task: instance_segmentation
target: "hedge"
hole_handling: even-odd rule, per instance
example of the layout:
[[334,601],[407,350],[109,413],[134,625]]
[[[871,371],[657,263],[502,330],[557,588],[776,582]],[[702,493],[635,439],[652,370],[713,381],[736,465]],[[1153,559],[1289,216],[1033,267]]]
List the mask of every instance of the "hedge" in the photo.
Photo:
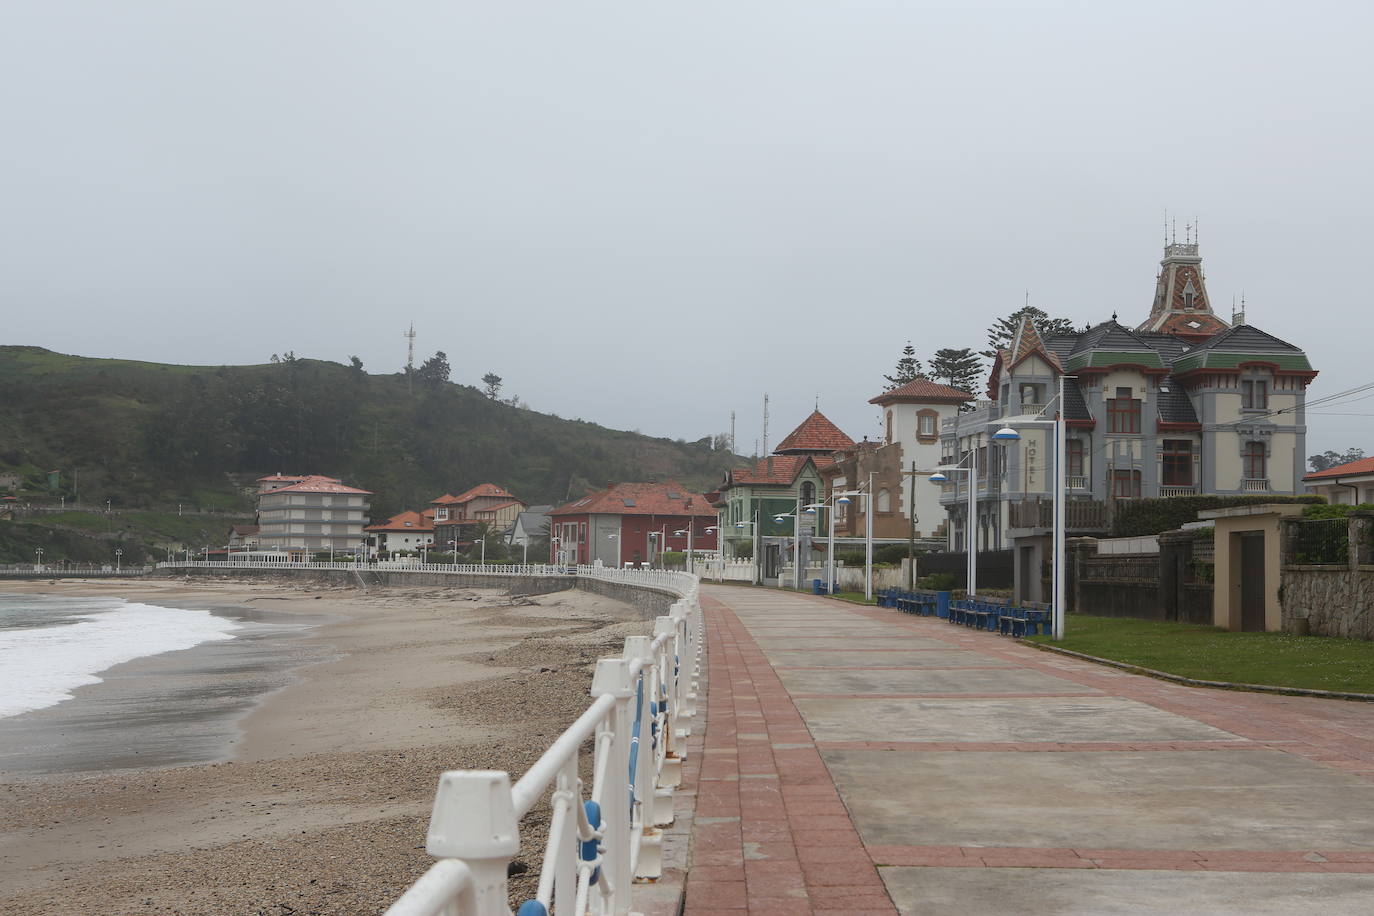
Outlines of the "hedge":
[[1132,537],[1153,535],[1180,528],[1183,524],[1198,521],[1197,513],[1206,510],[1252,505],[1282,503],[1325,504],[1324,498],[1314,495],[1291,496],[1282,495],[1229,496],[1202,495],[1196,496],[1123,500],[1116,502],[1113,523],[1113,537]]

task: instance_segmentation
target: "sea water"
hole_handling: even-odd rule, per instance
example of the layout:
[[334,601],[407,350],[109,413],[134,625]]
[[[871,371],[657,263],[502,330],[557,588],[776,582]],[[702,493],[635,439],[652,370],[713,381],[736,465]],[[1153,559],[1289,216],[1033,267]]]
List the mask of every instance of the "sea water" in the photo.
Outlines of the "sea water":
[[105,597],[68,597],[0,594],[0,718],[61,704],[80,686],[99,683],[101,673],[116,665],[142,657],[186,649],[208,641],[232,639],[240,624],[203,610],[183,610]]

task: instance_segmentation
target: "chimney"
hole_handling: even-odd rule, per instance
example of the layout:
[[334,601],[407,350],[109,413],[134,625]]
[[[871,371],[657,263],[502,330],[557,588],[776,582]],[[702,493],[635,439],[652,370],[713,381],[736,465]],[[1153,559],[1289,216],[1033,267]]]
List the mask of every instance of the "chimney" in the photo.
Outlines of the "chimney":
[[608,481],[605,485],[605,489],[608,491],[613,490],[617,484],[613,481]]

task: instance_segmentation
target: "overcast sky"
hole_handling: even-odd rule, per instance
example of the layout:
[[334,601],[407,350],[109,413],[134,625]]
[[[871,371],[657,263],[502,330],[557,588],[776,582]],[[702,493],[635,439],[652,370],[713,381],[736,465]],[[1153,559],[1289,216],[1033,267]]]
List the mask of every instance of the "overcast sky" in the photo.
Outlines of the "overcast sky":
[[[0,340],[78,354],[204,364],[263,363],[274,351],[339,361],[357,353],[371,373],[400,370],[412,319],[418,358],[446,350],[457,380],[475,384],[490,370],[534,409],[679,439],[725,431],[737,410],[739,450],[752,452],[768,391],[774,444],[809,412],[814,400],[854,438],[879,434],[873,397],[910,337],[923,359],[939,347],[983,347],[987,325],[1024,301],[1079,323],[1146,318],[1161,253],[1163,211],[1177,213],[1178,233],[1197,216],[1209,291],[1223,318],[1243,290],[1251,323],[1305,348],[1320,373],[1310,399],[1374,380],[1369,270],[1374,3],[1007,3],[837,2],[548,3],[7,0],[0,15]],[[1310,415],[1308,451],[1374,445],[1374,397]]]

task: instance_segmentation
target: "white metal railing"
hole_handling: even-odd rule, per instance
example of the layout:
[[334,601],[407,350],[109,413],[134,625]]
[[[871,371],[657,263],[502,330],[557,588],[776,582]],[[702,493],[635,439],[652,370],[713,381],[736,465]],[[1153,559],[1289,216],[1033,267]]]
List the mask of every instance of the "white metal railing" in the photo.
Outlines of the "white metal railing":
[[696,568],[699,575],[704,579],[710,579],[718,581],[736,581],[753,582],[756,577],[756,569],[753,560],[729,560],[717,558],[696,561]]
[[0,576],[40,576],[58,578],[70,578],[89,577],[98,578],[121,577],[141,577],[153,570],[152,566],[64,566],[60,564],[46,563],[42,564],[26,563],[0,565]]
[[1266,492],[1270,490],[1270,483],[1268,479],[1242,478],[1240,489],[1244,492]]
[[[425,848],[439,860],[386,911],[388,916],[507,916],[507,869],[520,847],[519,822],[552,788],[550,821],[536,899],[522,904],[520,914],[628,914],[635,879],[655,879],[662,874],[662,827],[673,822],[673,789],[678,786],[697,695],[702,639],[697,577],[676,572],[577,567],[576,576],[672,592],[678,596],[669,613],[656,619],[652,636],[628,637],[621,657],[597,661],[589,706],[512,787],[508,774],[500,771],[450,771],[441,775]],[[580,778],[579,756],[591,740],[593,783],[588,788]]]
[[179,560],[158,562],[157,569],[263,569],[267,570],[300,569],[379,571],[409,573],[441,573],[502,576],[563,576],[575,574],[577,569],[592,569],[592,567],[575,567],[552,565],[420,563],[393,565],[386,563],[371,564],[352,561],[309,561],[243,560],[231,559],[227,561]]
[[[673,792],[682,779],[682,764],[696,706],[703,641],[697,576],[681,572],[600,567],[418,564],[384,571],[499,576],[571,576],[666,592],[676,597],[668,614],[655,619],[652,636],[627,637],[621,657],[598,660],[593,678],[590,705],[512,787],[509,774],[499,771],[451,771],[441,774],[425,848],[439,860],[392,905],[386,916],[508,916],[507,869],[520,847],[519,822],[552,789],[550,823],[536,899],[521,906],[520,914],[628,914],[635,879],[654,880],[662,874],[662,827],[674,822]],[[258,560],[226,562],[164,562],[160,569],[373,569],[353,562],[297,562]],[[580,780],[580,755],[590,739],[593,779],[589,788]]]

